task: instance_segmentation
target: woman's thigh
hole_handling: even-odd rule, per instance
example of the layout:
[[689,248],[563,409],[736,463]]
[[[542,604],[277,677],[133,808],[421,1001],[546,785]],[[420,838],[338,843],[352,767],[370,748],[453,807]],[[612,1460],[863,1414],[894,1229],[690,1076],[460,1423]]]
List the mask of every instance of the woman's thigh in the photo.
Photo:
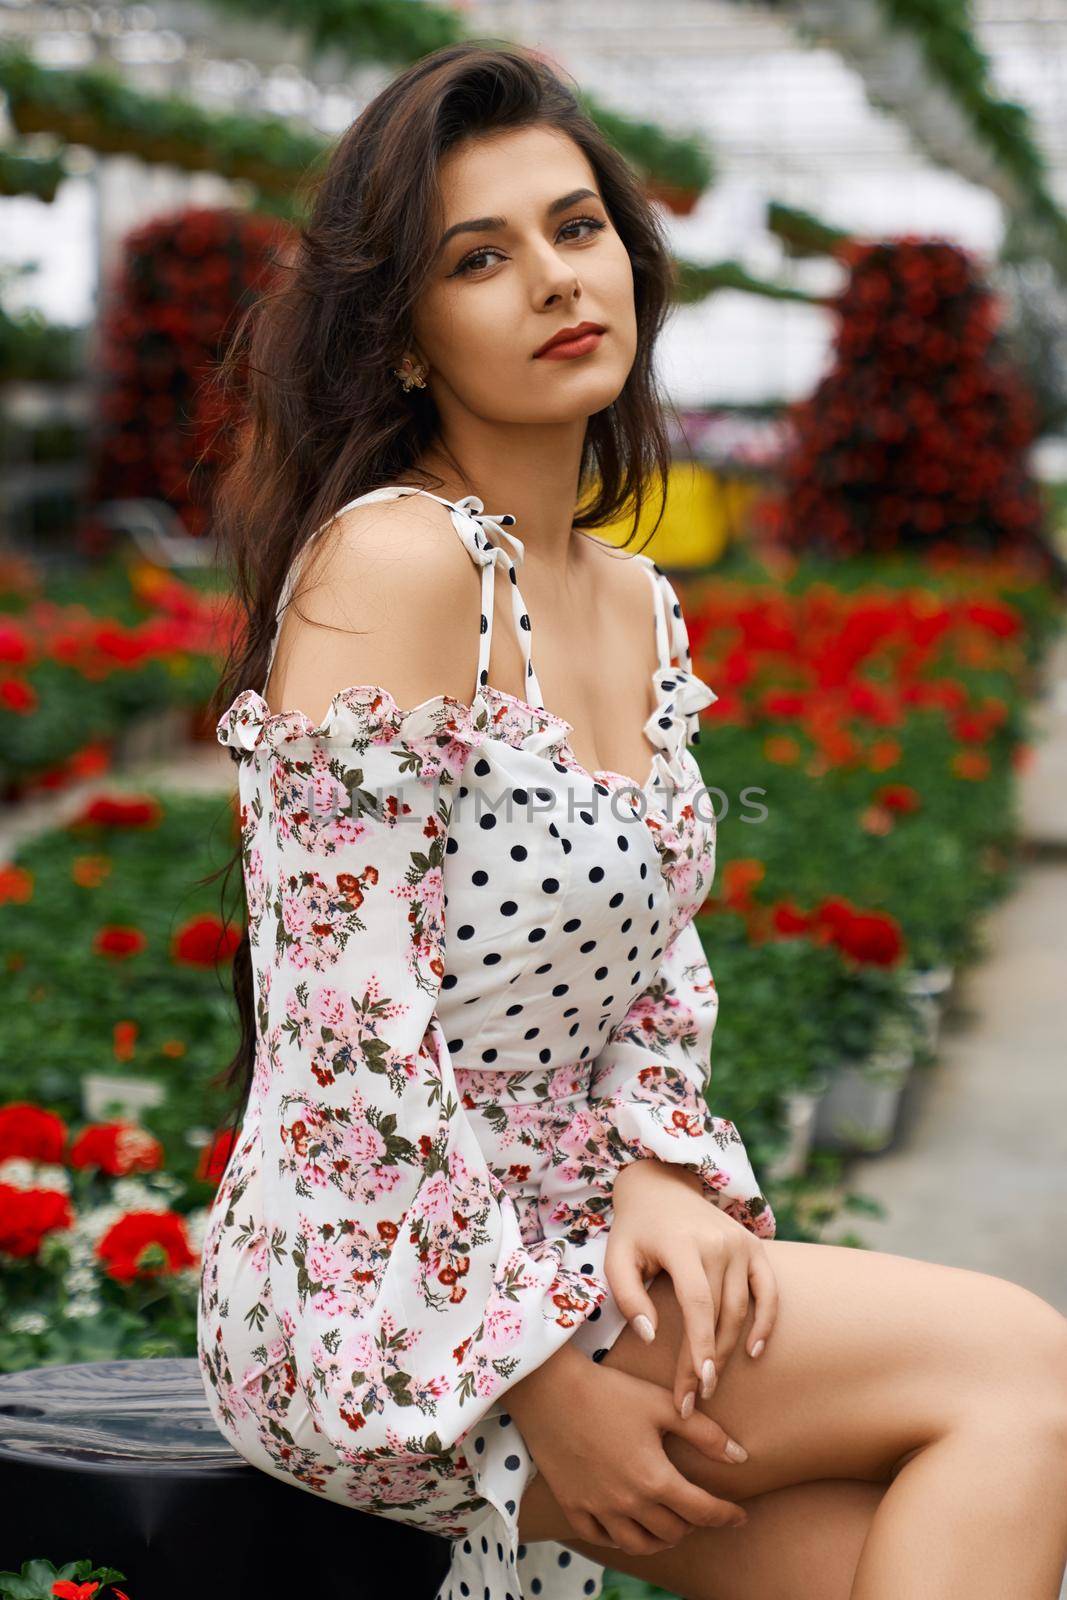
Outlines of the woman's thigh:
[[[906,1456],[965,1422],[994,1431],[1014,1414],[1028,1420],[1041,1405],[1057,1417],[1067,1411],[1067,1320],[1038,1296],[1002,1278],[872,1250],[771,1239],[764,1244],[780,1290],[778,1318],[761,1356],[754,1361],[745,1350],[753,1306],[711,1396],[696,1403],[749,1451],[749,1460],[736,1466],[712,1460],[675,1434],[664,1435],[664,1449],[680,1471],[712,1493],[736,1501],[795,1483],[844,1478],[887,1483]],[[668,1274],[659,1272],[649,1291],[657,1310],[657,1338],[648,1346],[627,1326],[602,1362],[671,1389],[684,1321]],[[538,1500],[537,1526],[545,1527],[547,1488],[538,1473],[527,1489]],[[538,1535],[566,1539],[566,1531]]]

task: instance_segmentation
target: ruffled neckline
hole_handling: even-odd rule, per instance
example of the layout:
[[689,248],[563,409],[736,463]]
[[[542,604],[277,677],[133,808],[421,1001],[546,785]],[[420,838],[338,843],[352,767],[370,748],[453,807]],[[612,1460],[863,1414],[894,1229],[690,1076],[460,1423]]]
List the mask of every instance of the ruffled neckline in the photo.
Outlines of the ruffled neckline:
[[555,761],[609,789],[633,788],[649,799],[651,790],[669,783],[677,793],[691,780],[685,764],[688,717],[719,698],[709,685],[685,668],[659,668],[651,675],[656,705],[642,728],[653,749],[649,774],[642,785],[631,776],[607,769],[589,770],[577,759],[570,741],[575,727],[567,720],[501,689],[487,686],[472,706],[446,694],[436,695],[404,711],[386,687],[368,684],[348,686],[334,695],[321,722],[316,724],[300,709],[272,713],[262,694],[250,688],[241,692],[216,724],[216,739],[240,761],[267,751],[276,753],[298,742],[332,740],[364,745],[397,741],[445,746],[453,741],[473,748],[486,739],[496,739]]

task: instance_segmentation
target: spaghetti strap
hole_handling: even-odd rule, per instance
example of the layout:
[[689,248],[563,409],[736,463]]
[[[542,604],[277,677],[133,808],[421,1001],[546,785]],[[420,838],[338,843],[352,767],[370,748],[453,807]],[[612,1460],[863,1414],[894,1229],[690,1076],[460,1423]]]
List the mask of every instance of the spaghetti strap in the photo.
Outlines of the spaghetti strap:
[[[692,678],[691,650],[682,608],[676,592],[666,575],[653,559],[638,551],[635,558],[644,566],[653,587],[659,687],[665,691],[675,691]],[[687,743],[699,743],[699,710],[695,709],[685,714]],[[705,684],[700,686],[710,694]]]
[[[291,600],[299,570],[311,542],[343,513],[360,504],[379,502],[411,494],[423,494],[450,509],[454,527],[482,574],[480,637],[474,706],[489,709],[485,692],[488,687],[495,595],[495,567],[502,564],[508,572],[514,622],[524,660],[526,701],[537,709],[546,710],[533,662],[530,618],[518,584],[516,566],[521,564],[526,553],[522,540],[505,529],[516,521],[512,514],[485,514],[482,500],[471,494],[454,503],[414,485],[387,485],[353,498],[316,530],[290,566],[279,596],[267,669],[262,692],[265,697],[277,649],[283,613]],[[513,554],[490,537],[490,528],[502,540],[511,545]]]

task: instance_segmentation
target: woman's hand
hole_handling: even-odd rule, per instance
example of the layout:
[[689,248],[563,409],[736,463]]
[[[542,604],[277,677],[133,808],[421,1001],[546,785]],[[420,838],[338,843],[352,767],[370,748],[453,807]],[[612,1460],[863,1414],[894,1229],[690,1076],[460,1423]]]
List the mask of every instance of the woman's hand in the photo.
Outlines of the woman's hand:
[[[715,1462],[734,1463],[738,1456],[727,1449],[732,1442],[720,1425],[700,1412],[680,1420],[663,1386],[593,1361],[569,1344],[509,1391],[506,1403],[547,1486],[577,1536],[592,1543],[613,1546],[633,1554],[652,1554],[674,1546],[696,1527],[741,1526],[748,1518],[743,1508],[692,1483],[672,1462],[662,1444],[665,1433],[675,1433]],[[541,1497],[535,1479],[526,1492],[537,1504]]]
[[[614,1215],[605,1257],[605,1274],[620,1309],[646,1342],[655,1335],[656,1311],[643,1283],[661,1269],[670,1273],[685,1325],[674,1382],[674,1402],[684,1417],[693,1409],[697,1389],[707,1399],[735,1346],[753,1294],[756,1306],[748,1347],[749,1356],[759,1356],[777,1317],[778,1298],[776,1281],[761,1240],[707,1198],[698,1173],[649,1158],[621,1167],[614,1184]],[[652,1334],[642,1331],[640,1319],[647,1318]]]

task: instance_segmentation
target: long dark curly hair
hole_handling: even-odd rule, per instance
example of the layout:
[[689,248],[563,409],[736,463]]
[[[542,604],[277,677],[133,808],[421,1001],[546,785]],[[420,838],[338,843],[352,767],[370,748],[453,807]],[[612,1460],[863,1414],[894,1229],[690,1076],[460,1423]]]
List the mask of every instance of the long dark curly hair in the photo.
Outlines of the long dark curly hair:
[[[441,486],[418,462],[439,431],[438,411],[428,388],[404,393],[395,375],[412,331],[412,312],[428,279],[442,220],[437,169],[444,154],[463,139],[505,130],[544,125],[568,134],[587,157],[632,266],[637,334],[635,359],[619,397],[588,419],[580,470],[580,491],[591,491],[573,526],[590,529],[632,512],[634,535],[651,487],[663,500],[670,457],[665,402],[653,374],[653,350],[671,302],[675,271],[669,243],[637,176],[597,128],[570,87],[539,56],[507,44],[466,42],[435,50],[400,73],[368,104],[304,186],[307,219],[278,260],[269,288],[244,311],[210,381],[231,430],[215,491],[212,531],[245,626],[237,631],[209,712],[217,720],[241,691],[264,684],[280,594],[287,571],[311,536],[348,500],[399,480]],[[233,1125],[242,1118],[251,1086],[257,1037],[252,965],[242,885],[245,931],[235,951],[231,972],[241,1031],[238,1049],[213,1085],[234,1095]],[[242,855],[238,846],[224,871],[223,896]]]

